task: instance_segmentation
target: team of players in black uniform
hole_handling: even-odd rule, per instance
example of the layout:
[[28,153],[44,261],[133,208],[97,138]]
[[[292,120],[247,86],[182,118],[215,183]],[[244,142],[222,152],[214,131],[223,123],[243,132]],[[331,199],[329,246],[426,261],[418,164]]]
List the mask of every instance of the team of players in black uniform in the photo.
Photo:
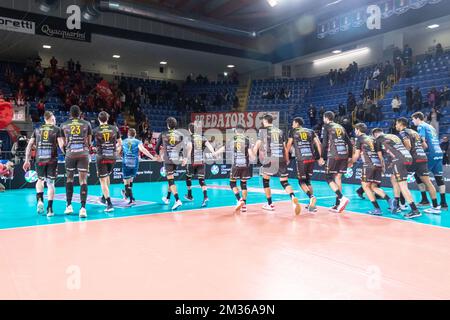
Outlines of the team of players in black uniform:
[[[411,219],[421,215],[414,202],[407,183],[408,172],[416,172],[416,177],[428,188],[433,206],[425,211],[439,215],[441,207],[447,208],[445,193],[441,194],[441,206],[437,204],[436,191],[429,178],[427,155],[423,147],[424,141],[417,132],[407,128],[408,120],[402,117],[396,121],[400,135],[383,134],[382,129],[374,129],[371,136],[367,134],[367,125],[360,123],[355,126],[356,141],[354,147],[344,127],[334,122],[334,112],[324,112],[324,123],[321,142],[313,130],[303,127],[303,118],[295,118],[288,136],[273,124],[273,118],[269,113],[263,117],[263,125],[253,146],[242,125],[238,125],[224,146],[216,151],[203,135],[199,124],[191,123],[187,135],[177,129],[177,121],[174,117],[167,118],[167,131],[161,133],[156,147],[157,157],[153,157],[135,137],[135,129],[130,129],[127,140],[122,141],[117,127],[108,124],[108,115],[105,111],[99,114],[100,127],[92,130],[89,122],[80,119],[80,108],[74,105],[70,112],[72,117],[59,128],[55,125],[55,118],[51,112],[44,113],[45,124],[35,130],[27,148],[24,170],[29,170],[31,149],[35,145],[37,150],[36,169],[39,179],[36,184],[38,213],[44,213],[43,189],[46,180],[48,188],[47,216],[53,216],[54,182],[57,176],[57,146],[65,153],[67,214],[73,213],[72,203],[74,174],[78,170],[80,187],[80,217],[86,217],[87,181],[90,150],[97,154],[97,171],[102,189],[102,197],[100,201],[106,205],[106,212],[114,210],[109,193],[110,177],[117,157],[122,155],[123,160],[124,198],[129,200],[129,206],[133,205],[132,185],[139,163],[139,151],[147,155],[150,159],[163,161],[169,187],[168,194],[161,200],[168,205],[173,192],[175,200],[173,211],[182,205],[174,180],[174,173],[178,166],[187,166],[186,183],[188,193],[184,198],[192,202],[192,179],[197,176],[204,195],[202,206],[206,206],[208,201],[207,188],[205,181],[206,149],[217,159],[226,151],[227,163],[231,163],[230,186],[237,199],[235,211],[246,212],[247,190],[247,180],[252,177],[252,164],[258,155],[261,162],[260,172],[267,201],[263,206],[263,210],[274,211],[270,186],[270,177],[278,176],[281,184],[291,199],[296,216],[300,213],[301,207],[288,180],[288,166],[291,160],[290,149],[294,149],[299,185],[310,199],[307,210],[312,213],[317,210],[311,179],[315,162],[324,167],[326,180],[336,196],[336,202],[330,210],[334,212],[343,212],[350,200],[342,194],[342,176],[360,157],[363,161],[362,176],[362,187],[375,207],[371,214],[382,215],[377,200],[377,196],[388,201],[391,213],[401,212],[400,199],[403,195],[412,210],[404,216]],[[380,187],[383,172],[390,174],[395,197],[391,199]],[[240,180],[240,191],[236,180]],[[91,146],[93,139],[96,147]]]

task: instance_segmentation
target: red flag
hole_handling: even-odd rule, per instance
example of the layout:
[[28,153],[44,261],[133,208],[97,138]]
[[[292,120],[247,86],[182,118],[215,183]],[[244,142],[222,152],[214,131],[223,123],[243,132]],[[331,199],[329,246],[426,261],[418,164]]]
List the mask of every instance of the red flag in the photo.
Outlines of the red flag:
[[12,121],[14,113],[14,111],[11,103],[3,100],[4,99],[0,99],[0,129],[3,129],[7,127]]
[[96,89],[97,91],[103,99],[107,102],[108,106],[112,106],[114,98],[114,96],[109,84],[106,80],[102,80],[97,84]]

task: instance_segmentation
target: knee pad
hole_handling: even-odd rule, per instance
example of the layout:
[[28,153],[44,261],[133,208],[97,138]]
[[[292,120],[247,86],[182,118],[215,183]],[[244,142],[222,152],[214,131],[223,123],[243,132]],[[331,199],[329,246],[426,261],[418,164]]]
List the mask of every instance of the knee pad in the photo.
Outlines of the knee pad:
[[326,182],[329,184],[332,182],[334,182],[334,178],[333,174],[326,174],[325,177]]
[[270,186],[270,180],[268,179],[263,178],[263,187],[265,188],[269,188]]
[[192,179],[189,177],[187,177],[186,181],[186,185],[189,187],[193,186],[192,185]]
[[200,177],[199,182],[200,186],[202,187],[206,186],[205,179],[201,178]]
[[437,185],[440,186],[444,185],[445,184],[442,176],[435,176],[435,180]]
[[422,181],[417,173],[414,173],[414,176],[417,184],[423,184],[423,181]]
[[247,181],[241,181],[240,184],[242,190],[247,190]]
[[169,188],[170,187],[174,185],[174,179],[168,179]]
[[280,181],[280,182],[284,189],[285,189],[289,186],[289,182],[287,180],[285,181]]
[[237,187],[237,185],[236,181],[230,181],[230,187],[233,189]]

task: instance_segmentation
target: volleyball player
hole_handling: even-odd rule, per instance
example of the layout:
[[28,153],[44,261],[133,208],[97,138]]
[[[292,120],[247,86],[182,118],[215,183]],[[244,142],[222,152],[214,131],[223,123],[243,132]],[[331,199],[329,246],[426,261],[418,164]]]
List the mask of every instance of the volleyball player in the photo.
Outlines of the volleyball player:
[[280,182],[286,193],[290,195],[295,214],[300,214],[301,208],[298,200],[295,196],[294,192],[288,181],[288,177],[287,164],[285,158],[286,147],[285,142],[285,137],[283,131],[273,125],[273,116],[267,113],[263,118],[263,128],[260,129],[257,140],[253,149],[254,155],[261,149],[263,157],[262,161],[261,174],[263,177],[263,184],[267,200],[267,204],[263,204],[263,209],[269,211],[274,211],[274,206],[272,202],[270,183],[270,177],[272,176],[279,175]]
[[[247,203],[247,181],[252,177],[250,158],[255,158],[253,151],[250,146],[250,140],[245,134],[245,128],[239,123],[234,130],[234,136],[227,142],[226,147],[227,152],[232,165],[230,173],[230,187],[234,194],[237,200],[237,203],[235,208],[235,212],[247,212],[246,201]],[[216,151],[215,155],[221,154],[226,149],[222,147]],[[240,181],[242,196],[237,185],[238,178]]]
[[[396,120],[396,129],[399,133],[399,135],[403,142],[407,150],[409,150],[413,159],[413,163],[410,172],[414,172],[415,180],[422,189],[424,185],[429,193],[432,200],[432,207],[424,210],[424,212],[436,214],[440,214],[440,208],[437,201],[436,189],[435,188],[429,177],[428,160],[427,156],[423,148],[421,138],[417,132],[411,129],[407,128],[408,124],[408,120],[405,118],[400,118]],[[423,189],[420,191],[425,193]]]
[[[421,216],[421,214],[417,207],[409,190],[407,180],[409,168],[412,164],[413,159],[410,153],[403,144],[401,139],[397,136],[392,134],[384,134],[381,128],[374,128],[372,132],[375,139],[376,147],[380,160],[382,164],[382,168],[386,169],[387,173],[391,174],[391,181],[394,191],[395,199],[394,204],[391,208],[391,213],[397,213],[399,210],[398,206],[399,204],[400,192],[404,196],[410,207],[411,211],[403,216],[409,218],[415,218]],[[388,165],[386,168],[384,157],[385,155]]]
[[134,178],[136,177],[139,166],[139,152],[141,152],[147,156],[150,160],[155,160],[155,158],[143,145],[141,140],[136,139],[136,130],[131,127],[128,131],[127,139],[124,140],[122,144],[122,176],[124,184],[125,190],[122,190],[122,194],[125,199],[129,199],[128,207],[135,205],[135,200],[132,189],[133,183]]
[[382,172],[382,164],[377,152],[374,138],[367,135],[367,126],[363,123],[359,123],[355,125],[356,144],[355,142],[355,153],[353,154],[352,161],[349,166],[351,167],[361,156],[363,163],[361,182],[362,187],[370,200],[374,206],[374,210],[368,212],[369,214],[378,215],[382,215],[380,207],[377,201],[376,195],[378,195],[389,203],[390,207],[394,206],[393,200],[378,186],[381,184]]
[[36,158],[35,167],[38,177],[36,184],[37,212],[41,215],[44,211],[44,192],[45,182],[47,183],[48,193],[47,217],[50,217],[54,215],[53,208],[53,203],[55,191],[55,181],[57,177],[58,154],[57,150],[58,146],[58,138],[60,135],[60,128],[55,125],[56,121],[52,112],[46,111],[44,115],[45,124],[34,130],[31,138],[27,146],[26,151],[25,161],[23,165],[23,170],[27,172],[30,168],[31,149],[36,145]]
[[344,128],[340,125],[334,122],[335,115],[330,110],[324,113],[323,118],[324,124],[322,132],[322,156],[319,160],[319,164],[322,165],[326,164],[325,171],[326,180],[332,190],[336,195],[336,203],[330,210],[334,212],[343,212],[348,204],[350,200],[342,194],[342,174],[346,172],[352,156],[352,144]]
[[96,161],[97,169],[97,173],[100,183],[102,191],[102,195],[101,202],[107,205],[105,212],[110,212],[114,210],[111,200],[109,186],[110,188],[110,176],[113,170],[116,160],[117,151],[121,149],[121,138],[119,130],[116,126],[108,125],[109,115],[107,112],[103,111],[98,114],[98,120],[100,124],[93,132],[97,154]]
[[318,150],[320,158],[321,148],[321,144],[319,139],[313,130],[309,129],[303,127],[304,121],[300,116],[293,119],[292,125],[292,129],[289,134],[288,140],[286,146],[286,153],[285,158],[287,163],[289,164],[289,152],[294,145],[297,169],[297,174],[300,187],[307,195],[310,199],[308,210],[309,212],[313,212],[317,211],[316,206],[316,198],[313,193],[313,188],[311,184],[311,177],[312,177],[315,160],[314,151],[314,146]]
[[[446,201],[446,188],[443,176],[443,153],[440,144],[438,135],[435,129],[429,124],[424,121],[425,118],[422,112],[417,112],[412,115],[412,120],[417,129],[418,133],[422,139],[422,144],[428,158],[428,166],[429,172],[433,174],[440,194],[441,200],[440,207],[444,210],[448,210],[448,205]],[[430,204],[424,191],[424,187],[419,185],[422,193],[422,200],[419,204],[424,206]]]
[[201,128],[194,123],[189,123],[190,142],[186,144],[187,152],[187,158],[190,163],[187,164],[186,177],[186,183],[188,194],[184,197],[188,201],[193,201],[192,190],[192,178],[196,175],[202,189],[204,198],[203,197],[202,207],[206,206],[208,201],[207,188],[205,181],[206,166],[205,161],[205,149],[208,148],[211,153],[214,154],[214,149],[205,136],[202,135]]
[[171,210],[177,210],[182,204],[179,198],[177,188],[174,182],[174,173],[179,163],[184,167],[187,163],[186,157],[180,157],[180,152],[185,151],[183,136],[177,129],[177,120],[170,116],[166,121],[167,128],[168,130],[161,133],[156,146],[156,153],[160,155],[160,147],[162,146],[164,150],[164,166],[169,187],[167,196],[162,198],[162,199],[165,204],[169,204],[171,194],[173,193],[175,198],[175,202]]
[[61,125],[61,137],[58,138],[58,142],[61,149],[65,151],[66,183],[66,197],[67,205],[64,213],[69,214],[73,213],[72,200],[73,195],[74,179],[75,172],[78,171],[79,177],[81,207],[79,213],[79,218],[87,218],[86,207],[87,195],[88,191],[87,180],[89,169],[89,152],[92,140],[92,129],[90,123],[80,118],[81,114],[80,108],[76,105],[73,105],[70,110],[70,119]]

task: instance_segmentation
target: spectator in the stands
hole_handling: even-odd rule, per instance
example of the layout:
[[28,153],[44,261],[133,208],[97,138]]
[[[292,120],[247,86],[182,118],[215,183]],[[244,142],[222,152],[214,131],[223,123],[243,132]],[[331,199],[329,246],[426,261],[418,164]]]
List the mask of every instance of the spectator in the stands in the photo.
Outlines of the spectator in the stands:
[[399,114],[402,103],[400,97],[397,95],[395,95],[391,102],[392,111]]
[[348,92],[347,101],[347,109],[350,114],[354,109],[356,106],[356,100],[352,92]]
[[435,107],[431,108],[431,112],[428,115],[427,119],[431,126],[435,129],[437,134],[439,135],[439,123],[441,119],[442,115],[441,114]]
[[119,127],[119,130],[121,134],[123,140],[124,139],[127,137],[129,128],[127,121],[128,120],[124,120],[123,125]]
[[427,96],[428,101],[428,105],[429,107],[434,108],[436,106],[437,96],[438,98],[438,93],[436,89],[436,88],[433,87],[428,93]]
[[440,144],[442,150],[444,154],[443,157],[443,164],[445,165],[449,165],[450,161],[450,156],[449,151],[450,153],[449,146],[449,140],[448,136],[444,136]]
[[340,103],[338,107],[338,115],[340,116],[344,116],[346,113],[346,109],[344,104],[342,103]]
[[413,111],[414,99],[414,94],[412,88],[413,87],[409,87],[411,86],[407,87],[405,94],[406,98],[406,102],[407,110],[408,112]]
[[77,72],[81,72],[81,65],[79,61],[77,61],[75,67],[75,68]]
[[441,107],[448,106],[450,105],[449,103],[450,101],[450,90],[446,84],[440,93],[439,98],[440,96],[440,105]]
[[317,113],[316,107],[312,104],[311,104],[308,110],[308,115],[310,122],[311,126],[314,127],[317,123],[316,119]]
[[57,67],[57,64],[58,62],[54,56],[53,56],[50,61],[50,64],[53,71],[56,71]]
[[68,61],[67,65],[68,67],[68,71],[72,73],[74,72],[75,68],[75,64],[72,58]]
[[413,109],[414,111],[418,111],[422,109],[423,105],[423,97],[421,92],[419,88],[418,87],[414,90],[413,101]]
[[402,66],[403,64],[402,60],[400,56],[397,56],[394,60],[394,67],[395,75],[395,79],[397,82],[400,78],[402,74],[403,70]]
[[233,110],[235,110],[235,111],[239,109],[240,104],[239,103],[239,98],[236,96],[234,96],[233,103]]
[[37,109],[39,117],[42,117],[44,115],[45,111],[45,105],[43,100],[41,99],[37,105]]
[[443,47],[442,47],[441,43],[438,43],[436,46],[435,53],[435,57],[437,58],[441,57],[444,53]]

